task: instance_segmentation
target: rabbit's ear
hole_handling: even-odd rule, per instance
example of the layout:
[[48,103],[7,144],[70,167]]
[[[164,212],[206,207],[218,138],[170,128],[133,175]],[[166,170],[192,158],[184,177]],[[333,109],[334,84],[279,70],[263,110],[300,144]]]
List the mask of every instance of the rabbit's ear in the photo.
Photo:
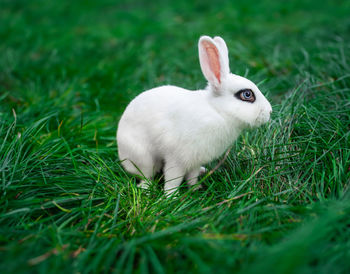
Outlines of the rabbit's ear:
[[221,85],[222,79],[228,75],[229,71],[228,63],[227,48],[225,42],[220,38],[219,44],[208,36],[202,36],[199,41],[199,53],[200,65],[203,73],[205,77],[213,87],[215,91],[219,91]]
[[214,36],[214,41],[217,45],[219,49],[221,58],[224,63],[222,67],[222,70],[226,70],[223,72],[229,74],[230,72],[229,66],[228,49],[225,42],[221,37],[217,36],[215,38]]

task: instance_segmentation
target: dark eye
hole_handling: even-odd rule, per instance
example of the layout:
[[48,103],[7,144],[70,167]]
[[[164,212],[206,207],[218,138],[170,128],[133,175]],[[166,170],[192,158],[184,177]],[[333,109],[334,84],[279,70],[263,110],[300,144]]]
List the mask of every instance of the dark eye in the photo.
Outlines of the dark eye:
[[247,101],[253,103],[255,100],[255,96],[252,90],[250,89],[243,89],[241,90],[236,93],[235,92],[235,97],[243,101]]

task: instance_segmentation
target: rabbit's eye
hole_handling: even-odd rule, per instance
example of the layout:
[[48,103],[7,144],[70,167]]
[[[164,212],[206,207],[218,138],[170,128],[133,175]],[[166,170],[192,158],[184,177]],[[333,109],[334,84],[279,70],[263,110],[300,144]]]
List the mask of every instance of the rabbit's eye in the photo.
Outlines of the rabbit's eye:
[[255,97],[253,91],[250,89],[243,89],[239,91],[234,95],[237,97],[237,98],[243,101],[247,101],[253,103],[255,101]]

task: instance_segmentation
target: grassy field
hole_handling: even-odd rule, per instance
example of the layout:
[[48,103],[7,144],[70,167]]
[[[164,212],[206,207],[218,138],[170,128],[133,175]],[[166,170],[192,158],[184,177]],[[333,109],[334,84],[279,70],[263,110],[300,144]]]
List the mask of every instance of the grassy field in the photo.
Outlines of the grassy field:
[[[98,1],[0,0],[0,273],[89,273],[93,272],[184,273],[192,272],[209,273],[349,273],[350,269],[350,35],[350,1],[208,1],[136,1],[102,0]],[[255,81],[273,105],[272,121],[264,127],[244,132],[234,145],[227,160],[215,173],[202,179],[204,188],[192,193],[184,184],[177,199],[165,199],[159,179],[155,180],[148,194],[136,187],[136,179],[123,171],[118,160],[115,134],[119,117],[129,101],[143,90],[165,84],[172,84],[191,89],[203,88],[206,84],[199,67],[197,48],[198,37],[203,34],[222,36],[228,43],[231,71]],[[216,165],[217,161],[209,165],[209,169]]]

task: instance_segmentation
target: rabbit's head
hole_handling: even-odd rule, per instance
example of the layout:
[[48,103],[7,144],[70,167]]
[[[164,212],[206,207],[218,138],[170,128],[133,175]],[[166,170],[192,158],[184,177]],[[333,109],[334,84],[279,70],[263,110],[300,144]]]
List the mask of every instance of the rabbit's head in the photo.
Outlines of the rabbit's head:
[[213,39],[207,36],[202,36],[199,41],[199,54],[200,64],[203,74],[209,83],[208,88],[211,92],[211,101],[213,105],[222,116],[233,121],[241,127],[252,126],[258,126],[265,123],[269,120],[272,109],[270,104],[255,84],[246,78],[230,73],[228,54],[228,50],[225,42],[220,36]]

